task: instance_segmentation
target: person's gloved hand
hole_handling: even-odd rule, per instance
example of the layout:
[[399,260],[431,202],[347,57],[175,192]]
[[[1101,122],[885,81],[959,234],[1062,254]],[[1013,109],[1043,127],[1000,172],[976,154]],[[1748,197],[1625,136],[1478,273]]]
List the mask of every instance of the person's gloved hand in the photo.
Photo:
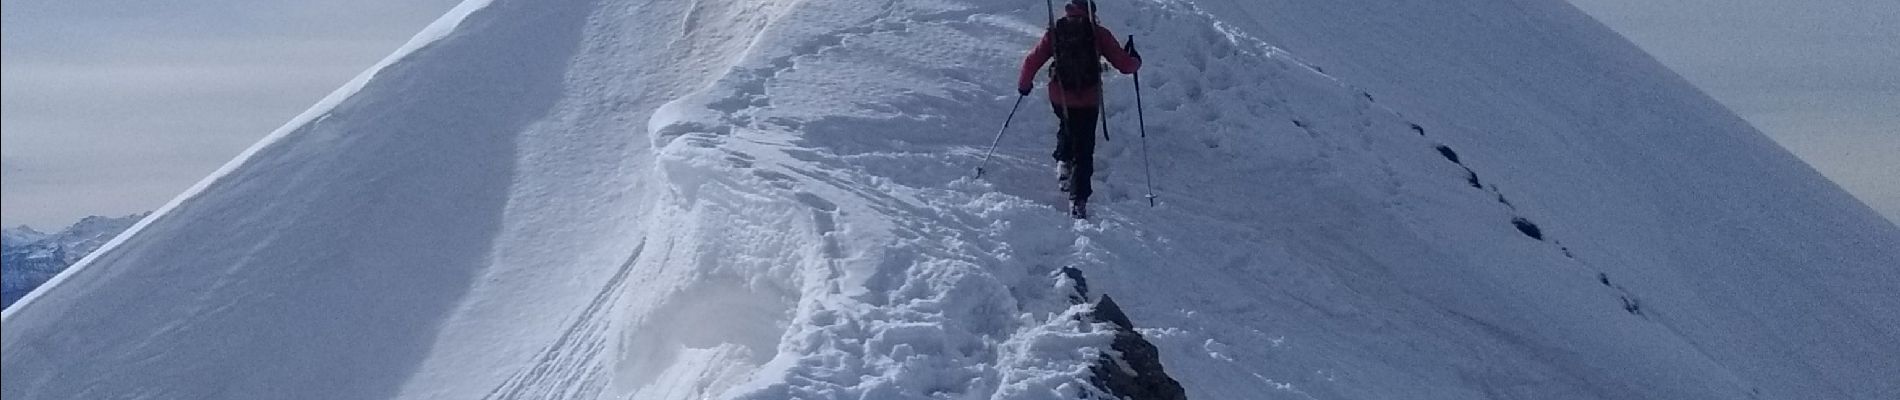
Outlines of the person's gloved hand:
[[1130,57],[1138,60],[1142,58],[1138,51],[1136,49],[1134,43],[1134,39],[1131,34],[1124,46],[1124,50]]
[[1030,94],[1033,88],[1033,85],[1024,85],[1018,87],[1018,92],[1020,96],[1026,96]]

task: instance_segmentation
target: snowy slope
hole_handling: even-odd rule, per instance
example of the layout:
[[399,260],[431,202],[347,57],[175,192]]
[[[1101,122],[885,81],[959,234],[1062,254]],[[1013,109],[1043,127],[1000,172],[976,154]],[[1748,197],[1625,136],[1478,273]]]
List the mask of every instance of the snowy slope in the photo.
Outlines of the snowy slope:
[[1474,0],[1461,2],[1103,1],[1105,22],[1143,42],[1146,119],[1159,207],[1149,208],[1128,78],[1108,78],[1112,142],[1102,143],[1094,221],[1065,218],[1046,157],[1053,119],[1037,97],[1027,102],[984,179],[969,176],[1011,103],[1015,65],[1042,26],[1043,3],[999,0],[654,2],[471,0],[394,56],[4,315],[1,394],[7,399],[120,398],[748,398],[1075,398],[1087,391],[1088,361],[1111,340],[1100,327],[1076,322],[1049,273],[1064,265],[1086,269],[1093,292],[1113,294],[1194,399],[1389,399],[1890,399],[1900,396],[1900,241],[1900,232],[1718,105],[1561,0]]

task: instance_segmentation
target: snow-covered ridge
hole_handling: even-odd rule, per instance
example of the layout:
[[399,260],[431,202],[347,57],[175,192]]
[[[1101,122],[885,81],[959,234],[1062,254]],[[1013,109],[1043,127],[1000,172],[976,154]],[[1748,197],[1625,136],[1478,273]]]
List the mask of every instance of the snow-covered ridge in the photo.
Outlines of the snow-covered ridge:
[[[1012,101],[1014,66],[1041,28],[1044,4],[1000,0],[611,2],[502,0],[467,3],[413,46],[317,108],[4,317],[5,398],[435,398],[1056,399],[1098,395],[1093,368],[1117,339],[1107,324],[1083,322],[1055,271],[1072,266],[1088,272],[1090,292],[1111,294],[1192,398],[1591,398],[1595,399],[1892,398],[1900,343],[1900,287],[1900,232],[1618,38],[1559,0],[1380,3],[1280,1],[1102,1],[1104,22],[1143,43],[1147,144],[1161,206],[1149,208],[1128,78],[1108,78],[1110,141],[1101,144],[1094,221],[1070,221],[1060,210],[1047,155],[1053,118],[1036,97],[1026,103],[983,180],[969,176]],[[143,276],[180,277],[158,287]]]

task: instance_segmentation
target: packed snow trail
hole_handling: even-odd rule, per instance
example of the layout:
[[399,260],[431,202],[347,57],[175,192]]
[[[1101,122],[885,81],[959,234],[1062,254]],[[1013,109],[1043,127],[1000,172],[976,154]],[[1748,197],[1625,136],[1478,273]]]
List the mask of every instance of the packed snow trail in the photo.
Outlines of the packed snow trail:
[[[1092,292],[1110,293],[1158,348],[1169,372],[1197,399],[1523,398],[1604,399],[1889,399],[1899,396],[1900,314],[1900,232],[1621,39],[1559,0],[1381,3],[1277,1],[1102,1],[1104,23],[1143,42],[1143,91],[1159,207],[1148,207],[1138,141],[1101,142],[1091,221],[1069,220],[1049,170],[1054,116],[1030,98],[980,180],[970,178],[1014,96],[1013,68],[1043,27],[1044,4],[1001,0],[820,0],[651,2],[494,0],[467,2],[400,52],[102,250],[4,313],[4,398],[1071,399],[1093,394],[1088,367],[1113,334],[1080,321],[1050,274],[1066,265],[1087,271]],[[1109,123],[1120,133],[1136,125],[1129,78],[1107,77]]]

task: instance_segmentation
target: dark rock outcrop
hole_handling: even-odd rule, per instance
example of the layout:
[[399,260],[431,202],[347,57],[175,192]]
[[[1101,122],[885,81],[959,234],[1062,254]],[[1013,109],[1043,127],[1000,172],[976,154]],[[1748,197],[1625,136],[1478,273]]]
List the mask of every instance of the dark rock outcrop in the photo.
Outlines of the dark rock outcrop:
[[[1091,367],[1092,376],[1089,383],[1117,400],[1187,400],[1184,388],[1164,371],[1158,349],[1135,330],[1132,321],[1111,297],[1103,295],[1092,307],[1086,317],[1092,322],[1109,324],[1113,328],[1115,336],[1110,347]],[[1074,281],[1070,300],[1076,304],[1086,303],[1088,298],[1087,285],[1080,270],[1073,267],[1064,267],[1059,274]]]
[[1158,348],[1133,329],[1133,324],[1111,297],[1104,295],[1090,315],[1097,321],[1111,323],[1115,328],[1115,337],[1106,358],[1098,361],[1091,369],[1094,374],[1092,383],[1119,399],[1142,400],[1186,400],[1185,389],[1165,372],[1161,363]]

